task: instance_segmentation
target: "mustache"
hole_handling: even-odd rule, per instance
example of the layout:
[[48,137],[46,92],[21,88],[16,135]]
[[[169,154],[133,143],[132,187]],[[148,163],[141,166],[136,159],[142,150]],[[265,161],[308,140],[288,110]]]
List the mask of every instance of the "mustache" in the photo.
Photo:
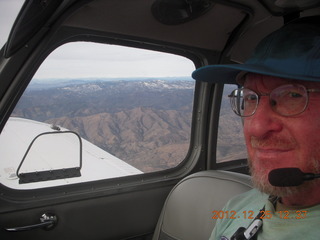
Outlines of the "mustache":
[[275,136],[263,137],[264,138],[251,136],[250,141],[251,146],[254,148],[264,148],[268,147],[269,148],[286,149],[295,147],[297,144],[297,143],[292,137],[288,138]]

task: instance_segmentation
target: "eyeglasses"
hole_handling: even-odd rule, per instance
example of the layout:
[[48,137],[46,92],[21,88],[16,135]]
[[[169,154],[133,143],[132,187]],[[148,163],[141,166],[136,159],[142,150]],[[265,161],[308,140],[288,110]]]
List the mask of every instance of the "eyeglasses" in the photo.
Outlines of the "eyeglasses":
[[277,113],[282,116],[294,116],[299,114],[303,112],[307,108],[309,98],[308,93],[313,92],[320,92],[320,89],[307,89],[304,85],[287,84],[274,89],[270,93],[264,94],[257,93],[250,89],[246,88],[235,89],[229,96],[232,109],[238,115],[242,117],[248,117],[254,115],[257,109],[259,102],[260,96],[269,96],[269,103],[273,111]]

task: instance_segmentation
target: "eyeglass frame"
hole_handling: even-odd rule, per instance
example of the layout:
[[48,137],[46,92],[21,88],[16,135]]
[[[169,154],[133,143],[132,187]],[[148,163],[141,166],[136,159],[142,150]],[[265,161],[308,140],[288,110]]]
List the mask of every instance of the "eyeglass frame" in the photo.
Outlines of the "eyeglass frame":
[[[263,96],[269,96],[269,103],[271,106],[270,96],[273,91],[281,87],[286,86],[298,86],[303,88],[306,92],[306,102],[304,108],[300,112],[290,115],[286,115],[282,114],[271,107],[271,108],[273,111],[281,116],[288,117],[299,115],[305,111],[308,105],[309,101],[309,93],[320,93],[320,89],[316,88],[306,88],[304,85],[300,84],[283,84],[285,85],[278,86],[278,87],[273,89],[270,93],[258,93],[253,90],[252,89],[243,87],[235,89],[228,95],[230,102],[231,107],[235,114],[241,117],[249,117],[253,116],[256,112],[260,101],[260,98]],[[233,93],[238,90],[244,91],[242,90],[247,89],[251,91],[257,95],[256,105],[254,109],[250,115],[241,116],[240,111],[235,111],[237,110],[234,106],[233,101],[232,99],[236,98],[236,95],[234,94]]]

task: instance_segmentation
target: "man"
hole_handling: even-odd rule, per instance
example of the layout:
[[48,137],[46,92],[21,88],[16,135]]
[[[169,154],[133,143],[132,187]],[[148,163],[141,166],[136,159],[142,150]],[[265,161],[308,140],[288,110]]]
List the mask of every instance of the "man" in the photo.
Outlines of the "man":
[[287,239],[320,239],[320,179],[307,181],[289,186],[294,179],[279,187],[271,185],[268,179],[268,175],[272,170],[282,168],[297,168],[306,173],[320,173],[320,16],[303,18],[293,21],[266,37],[257,47],[252,57],[245,64],[207,66],[196,70],[192,76],[197,80],[211,82],[238,83],[244,87],[232,92],[230,96],[233,109],[244,121],[244,134],[247,147],[249,164],[253,182],[256,188],[229,201],[223,210],[229,213],[222,219],[218,221],[210,239],[268,239],[272,240]]

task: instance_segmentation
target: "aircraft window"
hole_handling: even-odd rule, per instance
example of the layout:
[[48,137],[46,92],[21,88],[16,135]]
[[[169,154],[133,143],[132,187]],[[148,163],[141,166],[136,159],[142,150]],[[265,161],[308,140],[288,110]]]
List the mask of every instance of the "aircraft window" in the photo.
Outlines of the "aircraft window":
[[[18,189],[32,189],[105,179],[152,172],[173,168],[183,161],[188,151],[190,139],[193,97],[195,82],[190,76],[195,67],[192,61],[183,57],[165,53],[97,43],[79,42],[63,45],[50,54],[40,67],[19,101],[0,136],[0,155],[2,159],[0,170],[0,182],[8,187]],[[65,169],[79,168],[79,138],[67,139],[61,134],[53,135],[63,139],[56,141],[48,137],[37,140],[39,148],[31,148],[30,144],[41,134],[51,132],[59,133],[65,131],[72,131],[81,137],[82,159],[81,173],[74,177],[63,177],[52,179],[51,172],[59,174]],[[31,172],[31,177],[42,174],[46,177],[39,177],[29,183],[19,184],[18,176],[20,172]],[[29,147],[31,153],[18,174],[18,167]],[[57,150],[58,154],[50,153],[45,159],[42,155],[44,149]],[[73,150],[75,158],[71,166],[66,159]],[[49,144],[43,149],[40,144]],[[75,149],[71,150],[73,144]]]
[[228,96],[237,86],[230,84],[225,84],[222,99],[220,112],[218,132],[217,151],[217,163],[223,162],[241,159],[246,159],[247,157],[246,147],[244,141],[244,139],[242,130],[243,130],[241,118],[236,115],[232,110],[230,104]]

